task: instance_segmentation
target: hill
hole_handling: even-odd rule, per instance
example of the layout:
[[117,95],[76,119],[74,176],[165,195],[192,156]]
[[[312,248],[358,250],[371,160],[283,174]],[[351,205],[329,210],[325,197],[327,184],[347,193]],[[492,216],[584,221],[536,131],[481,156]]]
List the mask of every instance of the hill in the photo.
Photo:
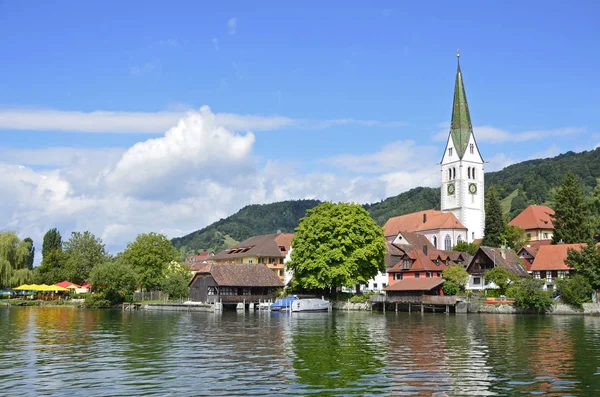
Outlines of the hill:
[[[553,191],[561,184],[565,174],[571,169],[581,180],[586,191],[590,191],[595,187],[600,176],[600,148],[594,150],[577,153],[569,152],[553,158],[531,160],[509,166],[498,172],[486,173],[485,178],[486,189],[493,184],[497,187],[505,214],[509,220],[530,204],[547,204],[551,202]],[[203,250],[219,251],[254,235],[274,233],[279,230],[283,232],[293,232],[299,221],[305,214],[307,210],[319,204],[320,200],[292,200],[268,204],[247,206],[229,217],[218,221],[202,229],[182,237],[173,239],[173,244],[185,254]],[[382,225],[391,217],[422,210],[440,207],[440,193],[439,188],[418,187],[377,203],[363,205],[378,224]]]

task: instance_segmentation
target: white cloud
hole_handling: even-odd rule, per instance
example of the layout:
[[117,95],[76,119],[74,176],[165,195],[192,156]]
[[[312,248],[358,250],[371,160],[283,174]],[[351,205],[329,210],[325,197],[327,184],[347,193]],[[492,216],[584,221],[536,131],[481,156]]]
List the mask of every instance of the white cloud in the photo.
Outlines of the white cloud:
[[[19,108],[0,108],[0,130],[58,131],[88,133],[141,133],[154,134],[163,133],[185,116],[189,106],[184,104],[170,106],[171,110],[154,112],[94,111],[90,112],[70,111],[51,109]],[[366,127],[377,127],[392,128],[404,126],[405,123],[398,121],[387,122],[374,120],[347,119],[325,120],[303,120],[280,116],[244,115],[229,113],[215,113],[216,123],[226,128],[238,131],[261,131],[276,130],[289,127],[294,128],[326,128],[351,124]]]
[[[473,130],[475,137],[478,142],[496,143],[513,142],[522,142],[532,140],[546,139],[550,137],[573,135],[581,133],[587,130],[581,127],[570,127],[554,129],[531,130],[518,132],[511,132],[491,126],[474,126]],[[434,140],[439,141],[444,141],[448,138],[449,130],[449,123],[442,123],[441,128],[446,127],[445,129],[440,131],[434,135]]]
[[237,19],[234,17],[229,19],[227,24],[228,30],[229,35],[235,35],[237,27]]
[[220,50],[218,40],[217,38],[213,38],[211,41],[214,47],[215,51],[219,51]]
[[401,172],[412,171],[433,166],[439,161],[439,157],[440,149],[432,146],[420,146],[411,140],[406,141],[397,141],[384,146],[380,152],[357,155],[347,154],[339,155],[323,160],[322,161],[340,169],[360,173],[370,173]]
[[102,163],[107,164],[115,162],[122,155],[125,150],[120,148],[83,148],[65,147],[29,148],[0,147],[0,158],[3,162],[8,163],[29,166],[65,167],[72,166],[80,166],[84,163]]

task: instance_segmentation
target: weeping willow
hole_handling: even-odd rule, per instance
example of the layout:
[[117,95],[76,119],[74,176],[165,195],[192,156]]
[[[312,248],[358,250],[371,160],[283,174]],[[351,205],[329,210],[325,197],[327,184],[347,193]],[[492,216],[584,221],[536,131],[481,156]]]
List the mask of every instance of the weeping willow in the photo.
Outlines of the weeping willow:
[[16,233],[12,232],[0,232],[0,287],[6,286],[13,287],[21,280],[28,280],[19,284],[30,282],[33,276],[33,272],[28,270],[27,260],[31,243],[19,239]]

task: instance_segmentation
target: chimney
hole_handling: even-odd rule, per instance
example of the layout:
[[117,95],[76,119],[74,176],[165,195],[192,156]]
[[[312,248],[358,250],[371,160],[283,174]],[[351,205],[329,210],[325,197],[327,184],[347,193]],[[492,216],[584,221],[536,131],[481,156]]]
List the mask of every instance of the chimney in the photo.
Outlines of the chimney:
[[423,223],[426,223],[427,219],[427,215],[425,212],[423,215]]
[[277,234],[280,234],[281,232],[281,231],[279,228],[277,231]]
[[501,248],[501,255],[503,259],[506,259],[506,255],[505,250],[506,249],[504,245]]
[[423,245],[423,250],[422,250],[425,255],[428,255],[428,247],[427,245]]

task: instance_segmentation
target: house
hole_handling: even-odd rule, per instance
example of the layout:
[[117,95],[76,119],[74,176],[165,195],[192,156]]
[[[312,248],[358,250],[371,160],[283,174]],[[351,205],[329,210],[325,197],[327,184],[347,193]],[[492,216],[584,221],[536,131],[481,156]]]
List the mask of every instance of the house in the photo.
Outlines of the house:
[[531,241],[552,240],[554,228],[552,221],[552,216],[554,215],[554,211],[549,207],[541,205],[530,205],[509,222],[509,225],[519,227],[525,230],[527,239]]
[[225,304],[229,304],[241,302],[257,302],[261,300],[273,300],[277,289],[283,287],[283,283],[275,273],[264,264],[252,264],[214,263],[197,272],[189,283],[190,301],[215,303],[220,301]]
[[213,253],[205,252],[200,252],[196,255],[190,256],[186,258],[185,263],[186,263],[192,266],[192,267],[197,264],[207,263],[214,255]]
[[408,278],[397,281],[385,289],[386,295],[391,297],[398,296],[419,296],[426,295],[443,296],[444,294],[442,288],[444,281],[442,278],[413,278]]
[[502,248],[486,247],[484,246],[479,248],[472,260],[467,268],[469,275],[469,280],[465,289],[472,290],[482,290],[488,288],[495,288],[494,284],[486,284],[484,277],[485,272],[499,266],[504,268],[521,277],[527,277],[528,274],[522,260],[513,250],[506,248]]
[[530,268],[533,278],[538,279],[545,280],[544,289],[554,289],[555,285],[556,278],[563,278],[574,271],[565,262],[568,256],[568,250],[573,249],[579,251],[582,247],[586,247],[584,242],[579,244],[566,244],[546,245],[540,247]]
[[291,242],[294,236],[294,233],[277,233],[264,235],[255,236],[245,240],[228,249],[222,251],[210,258],[216,263],[255,264],[263,264],[274,271],[277,276],[283,281],[287,283],[291,279],[291,275],[285,271],[285,263],[289,260],[289,256],[291,252]]
[[522,259],[528,273],[532,264],[539,250],[539,247],[543,245],[549,245],[551,242],[551,240],[540,240],[536,241],[528,241],[516,254]]
[[428,250],[425,245],[424,249],[414,249],[404,254],[399,262],[392,267],[388,269],[388,283],[390,286],[398,281],[413,278],[442,278],[442,272],[451,264],[449,261],[445,262],[435,262],[430,259],[428,254]]
[[448,250],[459,242],[463,241],[467,241],[467,229],[457,218],[452,212],[444,212],[437,210],[427,210],[390,218],[384,225],[384,236],[389,239],[393,237],[392,242],[397,243],[396,238],[400,232],[407,232],[419,234],[425,236],[433,246],[434,248]]

